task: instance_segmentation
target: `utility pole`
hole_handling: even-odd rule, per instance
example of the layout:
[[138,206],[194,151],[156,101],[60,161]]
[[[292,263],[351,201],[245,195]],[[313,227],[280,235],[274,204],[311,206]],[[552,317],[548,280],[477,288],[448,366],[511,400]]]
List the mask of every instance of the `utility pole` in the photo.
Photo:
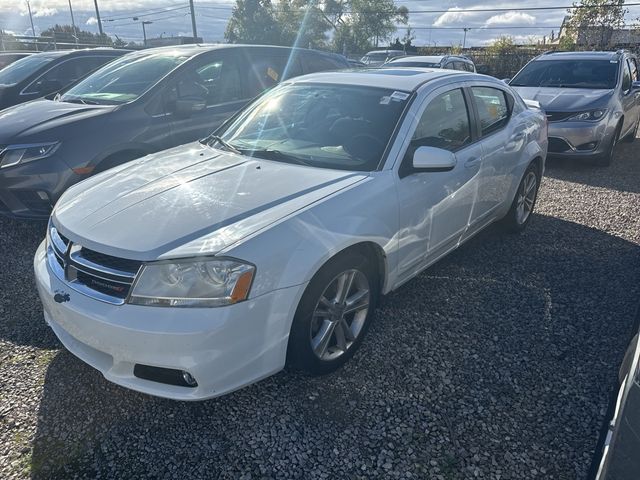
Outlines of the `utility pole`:
[[142,24],[143,34],[144,44],[145,48],[147,45],[147,41],[145,25],[148,25],[154,23],[151,21],[143,21],[141,22]]
[[76,46],[78,45],[78,31],[75,24],[74,16],[72,7],[71,0],[68,0],[71,18],[73,32],[73,36],[75,40]]
[[35,38],[36,37],[35,30],[33,22],[33,18],[30,6],[30,4],[29,0],[27,0],[28,11],[31,25],[32,33],[34,40],[36,51],[38,51],[38,46],[37,42]]
[[195,17],[194,4],[193,0],[189,0],[190,11],[192,24],[192,31],[194,44],[196,42],[197,34],[196,21]]
[[98,1],[94,0],[95,10],[96,14],[96,18],[99,30],[100,35],[102,36],[104,35],[103,28],[99,11],[98,5]]
[[471,29],[466,27],[462,29],[464,30],[463,44],[462,49],[464,50],[466,46],[466,39],[467,31],[468,31]]

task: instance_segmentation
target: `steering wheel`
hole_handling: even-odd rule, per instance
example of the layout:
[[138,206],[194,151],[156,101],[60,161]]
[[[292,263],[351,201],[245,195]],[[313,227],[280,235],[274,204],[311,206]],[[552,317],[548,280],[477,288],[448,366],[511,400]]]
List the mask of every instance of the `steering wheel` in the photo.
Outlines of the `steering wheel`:
[[364,163],[370,162],[376,158],[374,157],[381,155],[384,149],[384,144],[380,139],[369,133],[361,133],[348,138],[343,144],[343,148],[348,154]]

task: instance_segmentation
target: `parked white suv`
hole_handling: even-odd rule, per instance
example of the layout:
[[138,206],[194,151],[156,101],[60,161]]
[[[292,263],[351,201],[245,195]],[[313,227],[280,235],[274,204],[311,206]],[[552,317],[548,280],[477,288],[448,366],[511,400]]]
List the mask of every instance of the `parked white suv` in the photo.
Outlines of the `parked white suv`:
[[176,399],[195,400],[224,394],[277,372],[288,362],[315,374],[334,370],[353,355],[369,326],[379,295],[392,291],[499,218],[510,230],[521,231],[531,219],[547,150],[546,121],[540,110],[530,110],[505,83],[472,73],[404,69],[315,74],[288,81],[255,101],[215,134],[202,141],[160,152],[105,172],[72,187],[62,196],[51,216],[47,237],[35,255],[35,271],[46,320],[67,348],[116,383],[143,392]]

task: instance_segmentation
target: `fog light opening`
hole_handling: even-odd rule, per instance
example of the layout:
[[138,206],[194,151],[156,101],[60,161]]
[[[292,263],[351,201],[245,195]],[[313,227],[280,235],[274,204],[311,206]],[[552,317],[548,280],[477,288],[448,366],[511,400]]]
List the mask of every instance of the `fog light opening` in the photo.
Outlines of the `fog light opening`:
[[191,387],[194,387],[198,385],[196,380],[195,379],[190,373],[186,371],[182,371],[182,377],[186,384],[187,384]]

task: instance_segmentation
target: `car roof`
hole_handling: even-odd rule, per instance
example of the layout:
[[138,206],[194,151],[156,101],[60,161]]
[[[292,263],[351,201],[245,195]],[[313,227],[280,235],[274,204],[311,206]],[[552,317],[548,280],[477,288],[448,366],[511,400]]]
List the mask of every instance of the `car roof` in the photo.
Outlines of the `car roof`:
[[229,44],[188,44],[183,45],[156,47],[141,50],[131,53],[134,55],[144,55],[167,52],[175,52],[175,55],[192,56],[211,51],[233,49],[247,49],[256,50],[275,51],[279,50],[285,52],[293,51],[306,52],[310,52],[335,58],[340,56],[334,53],[296,47],[290,47],[270,45]]
[[45,58],[56,58],[66,56],[76,56],[93,55],[103,53],[112,53],[125,54],[130,52],[130,50],[109,48],[95,48],[91,49],[71,50],[59,50],[33,53],[33,55]]
[[376,50],[367,52],[364,56],[368,55],[381,53],[384,54],[395,53],[399,53],[403,54],[406,53],[402,50],[384,49],[379,49],[381,50]]
[[620,54],[616,52],[589,51],[591,52],[549,52],[541,55],[534,60],[554,60],[558,61],[567,60],[610,60],[618,58]]
[[438,63],[446,57],[443,55],[439,55],[435,56],[408,56],[396,58],[390,61],[389,63],[400,62],[414,62],[418,63],[419,62]]
[[314,73],[292,79],[287,83],[297,83],[301,82],[312,83],[337,84],[376,87],[405,91],[413,91],[419,88],[422,84],[448,76],[456,76],[461,80],[471,80],[476,79],[500,81],[483,75],[467,72],[444,69],[437,69],[410,67],[364,69]]

